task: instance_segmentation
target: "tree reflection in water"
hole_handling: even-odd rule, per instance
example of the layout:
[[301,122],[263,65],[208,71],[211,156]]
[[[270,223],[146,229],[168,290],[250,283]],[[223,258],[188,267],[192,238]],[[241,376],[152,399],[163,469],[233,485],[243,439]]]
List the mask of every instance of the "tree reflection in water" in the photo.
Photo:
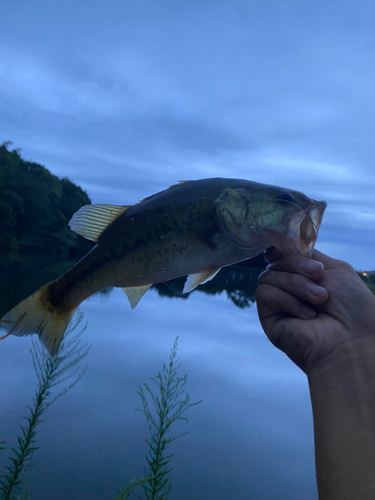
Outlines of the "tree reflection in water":
[[[0,317],[21,301],[37,290],[41,286],[61,276],[74,265],[76,261],[57,259],[53,256],[36,253],[20,254],[14,254],[0,253],[0,272],[1,276],[0,285]],[[260,272],[265,268],[266,264],[262,256],[221,269],[214,279],[198,287],[191,293],[204,292],[210,295],[220,294],[225,291],[232,302],[237,306],[242,308],[250,306],[255,299],[255,292],[257,285],[257,278]],[[168,282],[155,284],[154,287],[161,296],[188,298],[189,294],[182,293],[186,277],[181,277]],[[110,289],[106,289],[100,293],[110,293]]]
[[257,286],[257,279],[259,275],[264,269],[266,264],[263,259],[256,258],[237,264],[223,268],[219,272],[214,279],[198,287],[193,291],[187,294],[182,293],[186,277],[178,278],[165,283],[159,283],[154,285],[160,296],[177,297],[187,299],[190,293],[201,292],[211,295],[221,294],[222,292],[226,292],[229,299],[237,306],[243,308],[250,307],[251,303],[255,302],[255,293]]

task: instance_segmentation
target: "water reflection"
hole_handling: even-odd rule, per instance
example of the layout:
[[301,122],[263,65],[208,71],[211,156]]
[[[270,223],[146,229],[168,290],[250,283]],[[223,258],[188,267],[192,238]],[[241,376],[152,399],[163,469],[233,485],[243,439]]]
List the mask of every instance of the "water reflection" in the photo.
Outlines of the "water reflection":
[[[21,301],[43,285],[61,276],[75,264],[76,260],[56,260],[53,255],[35,254],[12,254],[0,253],[0,271],[2,278],[0,285],[0,291],[2,299],[0,303],[0,317]],[[250,307],[251,303],[255,303],[255,294],[259,273],[265,269],[266,263],[261,255],[259,256],[221,269],[214,279],[198,287],[192,292],[186,294],[182,293],[186,277],[178,278],[165,283],[158,283],[153,286],[161,297],[172,297],[187,299],[191,293],[202,292],[209,295],[217,295],[225,292],[232,303],[241,308]],[[373,293],[375,292],[375,275],[371,273],[358,273]],[[111,288],[98,292],[102,294],[110,294]]]
[[[33,458],[32,481],[33,497],[38,499],[71,500],[113,498],[116,491],[141,474],[145,464],[147,425],[135,409],[141,407],[136,389],[159,370],[178,334],[184,372],[188,374],[187,389],[193,401],[203,399],[203,403],[192,410],[189,420],[189,434],[173,448],[172,500],[221,500],[234,499],[290,500],[316,500],[312,418],[309,392],[304,374],[267,340],[260,327],[255,307],[243,309],[253,303],[257,276],[264,263],[260,260],[224,268],[211,282],[199,287],[189,295],[182,295],[184,278],[154,286],[160,296],[190,298],[186,301],[162,299],[152,290],[147,294],[135,311],[131,311],[122,290],[114,289],[109,300],[96,294],[81,305],[88,325],[83,340],[92,344],[89,372],[71,392],[50,408],[38,439],[40,448]],[[0,384],[0,440],[6,439],[12,447],[12,438],[24,423],[22,415],[35,385],[34,371],[29,351],[30,339],[11,336],[0,345],[1,377],[6,383]],[[66,272],[75,263],[70,261],[55,262],[50,255],[3,256],[0,260],[1,315],[45,283]],[[0,454],[0,472],[6,463],[6,452]]]
[[75,261],[57,259],[52,255],[47,255],[36,253],[18,254],[11,254],[0,252],[0,272],[1,276],[0,285],[0,292],[1,296],[0,307],[0,318],[9,310],[44,284],[49,282],[64,274],[67,270],[75,264]]
[[[0,292],[2,299],[0,303],[0,317],[25,298],[31,294],[41,286],[53,280],[62,275],[74,265],[76,261],[56,259],[53,255],[35,254],[13,254],[1,253],[0,258],[0,271],[2,278],[0,285]],[[211,295],[220,294],[225,291],[229,299],[237,306],[242,308],[250,306],[255,300],[255,292],[257,285],[257,277],[266,264],[262,256],[257,257],[229,267],[223,268],[213,280],[199,287],[191,293],[198,291]],[[182,294],[185,278],[184,277],[154,285],[160,296],[177,297],[187,299],[190,294]],[[106,294],[111,293],[109,288],[100,292]]]
[[165,283],[159,283],[154,285],[160,296],[177,297],[187,299],[190,293],[203,292],[209,295],[216,295],[225,292],[230,300],[237,306],[243,308],[248,307],[255,302],[255,293],[257,286],[257,279],[260,272],[264,269],[251,267],[254,265],[250,260],[245,262],[221,269],[214,279],[198,287],[192,292],[185,294],[182,293],[186,277],[179,278]]
[[[135,310],[131,310],[122,291],[114,288],[109,298],[96,294],[81,305],[88,326],[82,340],[91,344],[89,372],[69,393],[50,408],[38,438],[40,448],[33,458],[32,479],[33,497],[38,499],[71,500],[113,498],[117,490],[142,473],[145,464],[147,424],[136,409],[140,407],[138,387],[159,371],[178,334],[183,373],[188,373],[187,389],[193,401],[203,399],[203,403],[191,410],[188,428],[181,426],[181,432],[190,431],[174,448],[171,500],[225,500],[229,498],[273,500],[316,500],[311,409],[307,384],[303,373],[267,340],[260,327],[255,307],[238,308],[223,294],[212,296],[223,291],[249,304],[254,292],[243,293],[255,279],[246,277],[246,264],[241,264],[237,281],[231,268],[223,269],[211,283],[197,289],[185,301],[164,299],[151,290]],[[22,415],[36,384],[29,350],[32,339],[10,336],[0,345],[1,377],[7,383],[0,384],[0,439],[6,439],[11,447],[23,421]],[[0,284],[4,303],[1,309],[7,309],[45,283],[66,271],[72,263],[53,263],[53,259],[25,256],[22,261],[1,259],[2,272],[7,272]],[[0,455],[0,472],[6,461],[6,452]],[[179,281],[177,296],[181,296],[183,279]],[[199,292],[203,288],[210,289],[210,295]]]

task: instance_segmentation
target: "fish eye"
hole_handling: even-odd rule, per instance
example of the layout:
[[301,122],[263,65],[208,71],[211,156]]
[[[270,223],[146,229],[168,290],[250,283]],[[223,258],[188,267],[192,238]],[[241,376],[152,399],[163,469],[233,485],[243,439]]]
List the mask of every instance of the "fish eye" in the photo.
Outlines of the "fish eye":
[[282,205],[286,205],[289,202],[294,203],[294,198],[293,194],[289,191],[283,191],[279,193],[278,193],[277,197],[275,201]]

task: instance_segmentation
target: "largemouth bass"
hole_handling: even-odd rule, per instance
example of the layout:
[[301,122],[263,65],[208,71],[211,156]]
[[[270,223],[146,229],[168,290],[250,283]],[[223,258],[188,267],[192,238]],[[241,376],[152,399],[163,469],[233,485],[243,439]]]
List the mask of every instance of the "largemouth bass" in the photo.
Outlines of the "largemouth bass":
[[97,243],[91,251],[63,276],[45,285],[6,314],[1,320],[1,325],[9,335],[23,336],[35,333],[50,354],[54,355],[57,351],[69,322],[77,307],[87,298],[101,289],[112,286],[123,288],[133,309],[152,284],[188,275],[183,292],[189,292],[200,284],[212,279],[222,267],[256,256],[269,247],[274,246],[284,254],[293,253],[311,256],[326,205],[324,201],[315,201],[296,191],[245,180],[214,178],[194,181],[185,181],[147,198],[132,206],[96,205],[85,205],[73,216],[69,224],[72,230],[86,238]]

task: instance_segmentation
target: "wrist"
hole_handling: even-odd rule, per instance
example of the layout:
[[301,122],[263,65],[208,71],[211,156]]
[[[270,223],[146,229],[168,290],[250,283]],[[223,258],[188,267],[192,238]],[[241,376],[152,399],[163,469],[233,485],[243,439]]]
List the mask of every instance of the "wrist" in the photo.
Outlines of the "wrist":
[[346,343],[312,367],[308,374],[314,421],[316,467],[319,495],[319,500],[374,500],[375,443],[375,363],[375,341],[370,337],[357,339]]
[[311,366],[307,374],[311,390],[318,392],[337,391],[343,390],[347,392],[359,386],[375,386],[375,336],[363,336],[346,342],[337,348],[328,355]]

